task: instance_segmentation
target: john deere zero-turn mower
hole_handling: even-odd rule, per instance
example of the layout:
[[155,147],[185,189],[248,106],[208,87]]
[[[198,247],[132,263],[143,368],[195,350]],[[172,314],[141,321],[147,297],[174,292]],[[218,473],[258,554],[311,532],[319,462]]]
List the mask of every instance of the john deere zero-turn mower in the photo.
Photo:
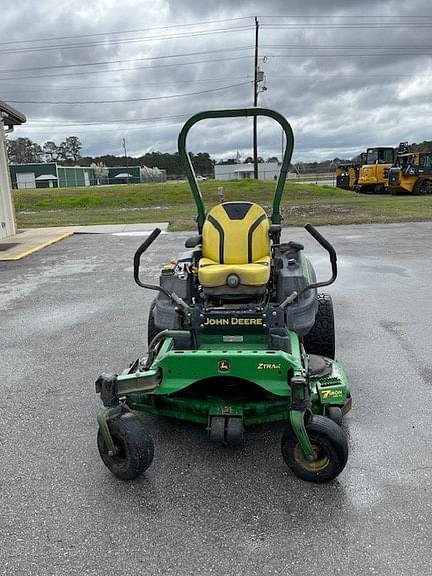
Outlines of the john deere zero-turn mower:
[[[134,255],[134,277],[137,285],[157,292],[148,321],[149,342],[147,355],[134,361],[121,375],[103,373],[95,383],[103,404],[98,414],[98,447],[103,462],[116,477],[125,480],[134,479],[151,465],[154,449],[152,438],[137,411],[183,419],[204,425],[210,440],[225,445],[240,444],[247,426],[284,420],[286,426],[281,443],[283,459],[294,473],[305,481],[322,482],[335,478],[345,467],[348,455],[347,438],[340,426],[343,415],[352,407],[349,386],[342,368],[334,359],[334,322],[330,296],[316,293],[318,288],[333,283],[337,274],[336,253],[330,243],[309,223],[305,228],[329,254],[332,272],[330,280],[317,282],[313,267],[303,253],[303,245],[293,241],[281,243],[280,204],[293,147],[293,132],[285,118],[272,110],[254,108],[202,112],[190,118],[180,132],[178,144],[197,209],[197,235],[185,241],[187,250],[172,263],[161,268],[160,286],[144,283],[140,275],[140,258],[161,232],[156,228]],[[275,192],[271,216],[267,215],[262,207],[252,202],[224,202],[206,212],[186,146],[186,137],[191,127],[202,119],[265,116],[276,120],[284,130],[287,144]]]

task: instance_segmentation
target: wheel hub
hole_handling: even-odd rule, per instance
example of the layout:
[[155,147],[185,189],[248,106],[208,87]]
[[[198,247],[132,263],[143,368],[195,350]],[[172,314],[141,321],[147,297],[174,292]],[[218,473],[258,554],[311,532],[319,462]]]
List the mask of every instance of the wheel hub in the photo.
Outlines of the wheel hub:
[[315,458],[311,460],[306,459],[301,448],[300,444],[297,444],[294,451],[294,455],[295,459],[300,465],[309,470],[315,472],[320,471],[326,468],[329,464],[330,458],[327,452],[324,447],[320,446],[313,442],[311,444],[315,454]]

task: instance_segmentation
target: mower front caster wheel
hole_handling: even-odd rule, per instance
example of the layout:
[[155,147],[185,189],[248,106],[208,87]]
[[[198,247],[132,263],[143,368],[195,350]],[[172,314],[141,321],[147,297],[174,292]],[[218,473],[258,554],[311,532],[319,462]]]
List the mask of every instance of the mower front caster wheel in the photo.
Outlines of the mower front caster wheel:
[[243,437],[244,427],[242,418],[238,417],[213,416],[211,417],[208,430],[209,434],[209,440],[212,442],[219,443],[225,446],[240,446],[243,442]]
[[140,419],[132,413],[128,413],[112,420],[108,419],[108,425],[115,447],[115,453],[110,455],[100,430],[98,432],[97,439],[98,449],[102,460],[109,470],[118,478],[122,480],[131,480],[137,477],[145,471],[150,465],[153,459],[154,453],[154,446],[152,438],[146,431]]
[[283,458],[291,470],[300,478],[307,481],[319,483],[330,481],[339,475],[345,467],[348,457],[348,445],[346,437],[341,428],[333,421],[326,417],[315,415],[308,420],[305,427],[315,453],[315,459],[309,461],[305,457],[295,434],[291,426],[286,429],[283,436],[281,445]]

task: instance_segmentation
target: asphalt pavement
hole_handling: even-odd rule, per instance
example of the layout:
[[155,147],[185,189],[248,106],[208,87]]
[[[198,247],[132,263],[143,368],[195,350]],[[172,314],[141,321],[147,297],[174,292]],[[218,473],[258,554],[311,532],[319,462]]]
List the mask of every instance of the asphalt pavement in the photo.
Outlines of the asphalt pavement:
[[[100,461],[96,445],[96,411],[100,401],[94,392],[94,382],[100,371],[119,371],[145,352],[146,317],[153,294],[134,285],[131,262],[140,237],[116,235],[76,235],[18,262],[0,262],[0,573],[14,576],[81,575],[266,575],[320,576],[335,575],[426,576],[431,574],[432,516],[432,302],[432,223],[323,227],[319,230],[333,242],[339,255],[340,275],[335,285],[326,290],[333,295],[337,326],[337,355],[349,376],[354,405],[344,424],[350,439],[350,456],[344,472],[334,482],[319,486],[296,479],[284,463],[279,450],[283,424],[256,426],[248,431],[243,448],[225,448],[209,444],[202,427],[166,418],[143,416],[155,441],[155,460],[143,477],[128,484],[115,479]],[[160,236],[143,260],[148,279],[156,282],[160,265],[180,251],[187,235],[170,233]],[[304,242],[321,278],[329,273],[326,256],[303,229],[285,229],[283,237]]]

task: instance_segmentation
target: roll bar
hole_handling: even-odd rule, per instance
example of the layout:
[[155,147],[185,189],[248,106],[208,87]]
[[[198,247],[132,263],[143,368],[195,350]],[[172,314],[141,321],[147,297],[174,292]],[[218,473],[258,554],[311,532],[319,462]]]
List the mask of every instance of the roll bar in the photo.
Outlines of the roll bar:
[[184,164],[188,181],[191,188],[194,199],[197,209],[197,222],[199,234],[201,233],[206,214],[203,198],[197,181],[190,157],[186,148],[186,142],[187,134],[194,125],[204,119],[242,117],[251,117],[264,116],[269,117],[278,122],[284,131],[286,139],[286,145],[281,168],[274,195],[271,219],[272,224],[280,224],[281,220],[280,205],[288,170],[292,155],[294,144],[294,138],[292,128],[286,119],[279,113],[270,109],[262,108],[242,108],[240,109],[212,110],[197,113],[187,120],[180,132],[178,139],[178,148],[179,154]]

